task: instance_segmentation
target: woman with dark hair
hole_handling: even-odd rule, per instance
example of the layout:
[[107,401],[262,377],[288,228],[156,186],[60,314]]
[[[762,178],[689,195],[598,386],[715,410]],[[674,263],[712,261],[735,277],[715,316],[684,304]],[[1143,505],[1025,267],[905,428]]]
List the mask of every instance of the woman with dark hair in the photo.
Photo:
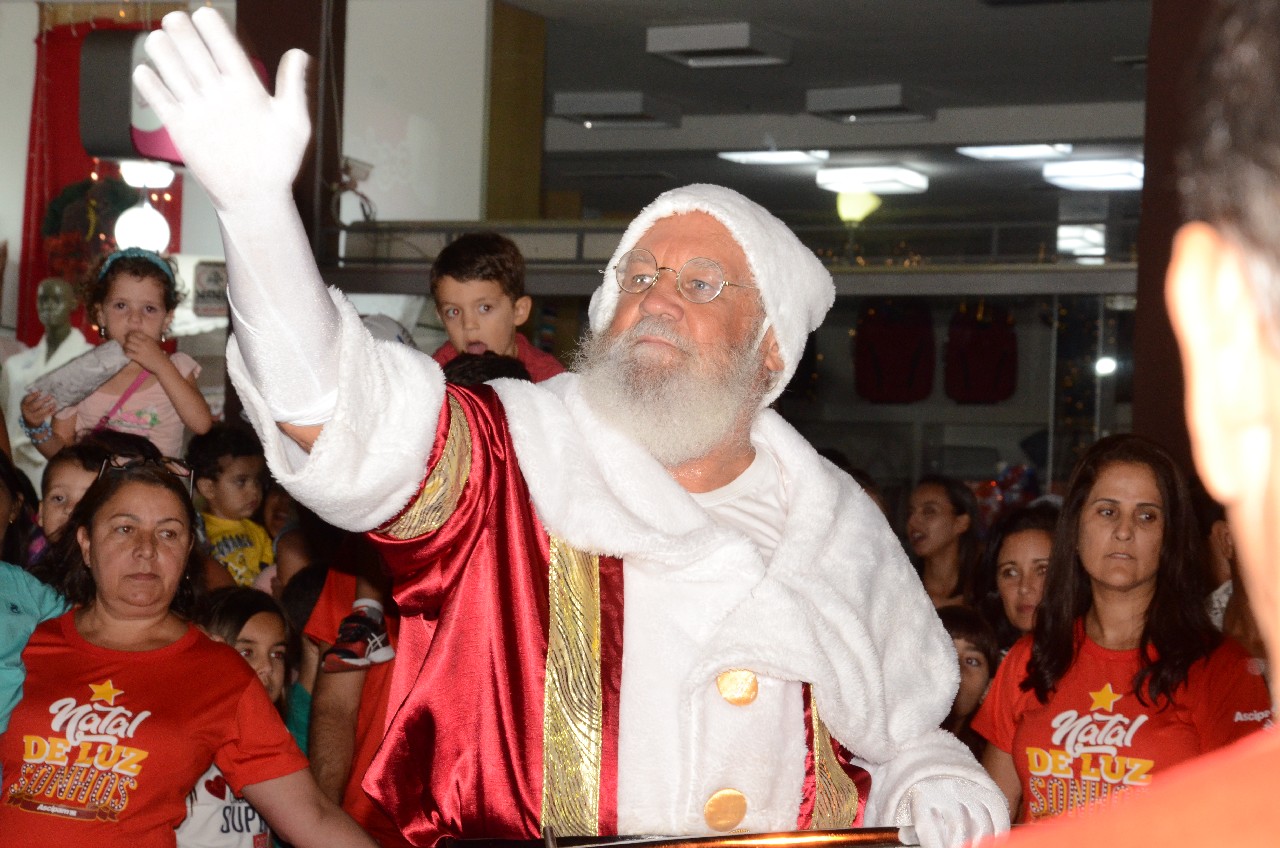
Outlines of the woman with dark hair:
[[965,483],[943,475],[929,474],[919,480],[910,497],[906,534],[908,549],[926,590],[936,607],[962,603],[981,554],[981,526],[976,497]]
[[1002,514],[993,525],[987,540],[986,550],[970,591],[970,605],[980,612],[994,628],[1002,657],[1024,634],[1031,632],[1042,597],[1059,509],[1051,503],[1042,502],[1031,505],[1016,507]]
[[176,827],[186,815],[184,797],[212,763],[220,766],[230,790],[243,795],[283,838],[295,846],[371,846],[375,845],[319,789],[252,668],[233,650],[202,635],[187,618],[198,597],[200,567],[191,557],[195,515],[187,486],[189,472],[173,460],[110,460],[80,501],[51,555],[66,557],[62,590],[77,607],[37,627],[21,656],[28,670],[22,698],[0,740],[4,803],[0,805],[0,830],[7,845],[73,845],[97,843],[144,848],[174,848]]
[[1045,591],[1033,634],[1020,640],[1007,656],[972,726],[990,741],[982,761],[1024,822],[1055,816],[1144,786],[1173,765],[1229,743],[1261,727],[1271,714],[1267,686],[1242,648],[1213,629],[1204,609],[1198,532],[1185,479],[1168,453],[1151,441],[1131,434],[1102,438],[1085,453],[1072,474],[1053,545]]

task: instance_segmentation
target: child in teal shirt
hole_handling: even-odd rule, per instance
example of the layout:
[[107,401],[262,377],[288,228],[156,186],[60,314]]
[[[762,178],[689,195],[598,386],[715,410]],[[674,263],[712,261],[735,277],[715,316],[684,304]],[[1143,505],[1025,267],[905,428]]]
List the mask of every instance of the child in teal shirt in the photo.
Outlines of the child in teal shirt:
[[0,562],[0,733],[6,730],[11,712],[21,698],[25,671],[21,659],[21,655],[34,629],[42,622],[60,615],[67,610],[68,604],[60,594],[19,567],[6,562]]

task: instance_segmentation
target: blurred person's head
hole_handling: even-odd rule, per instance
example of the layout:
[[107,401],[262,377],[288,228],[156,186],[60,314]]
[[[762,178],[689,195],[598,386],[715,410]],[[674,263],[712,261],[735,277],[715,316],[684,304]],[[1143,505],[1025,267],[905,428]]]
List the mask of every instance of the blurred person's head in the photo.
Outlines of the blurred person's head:
[[1241,573],[1271,656],[1280,651],[1280,524],[1275,518],[1280,509],[1280,337],[1280,115],[1273,105],[1280,102],[1280,7],[1273,3],[1226,0],[1217,4],[1197,55],[1178,170],[1185,225],[1177,233],[1166,280],[1166,300],[1181,352],[1186,384],[1186,409],[1196,464],[1210,493],[1225,506],[1233,532]]

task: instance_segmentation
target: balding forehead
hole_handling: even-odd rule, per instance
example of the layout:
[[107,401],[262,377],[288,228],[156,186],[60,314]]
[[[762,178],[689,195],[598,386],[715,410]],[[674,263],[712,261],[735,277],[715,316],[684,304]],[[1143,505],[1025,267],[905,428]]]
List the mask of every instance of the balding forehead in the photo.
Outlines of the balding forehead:
[[722,222],[711,214],[700,211],[689,211],[670,215],[657,219],[636,242],[636,246],[651,250],[660,243],[675,241],[692,250],[691,254],[714,260],[721,265],[729,279],[741,278],[745,281],[753,276],[745,248]]

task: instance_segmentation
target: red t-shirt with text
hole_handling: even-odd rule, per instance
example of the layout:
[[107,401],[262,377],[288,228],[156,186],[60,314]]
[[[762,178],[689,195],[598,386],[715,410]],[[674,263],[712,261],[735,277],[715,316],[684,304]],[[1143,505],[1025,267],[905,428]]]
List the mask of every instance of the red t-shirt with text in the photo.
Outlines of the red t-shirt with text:
[[972,724],[973,729],[1012,756],[1022,787],[1021,821],[1029,822],[1070,812],[1128,790],[1148,786],[1156,775],[1183,761],[1224,746],[1270,723],[1270,696],[1256,664],[1239,644],[1227,638],[1210,656],[1194,664],[1171,705],[1162,700],[1159,706],[1141,703],[1131,687],[1140,665],[1138,650],[1108,650],[1084,636],[1076,658],[1045,705],[1030,691],[1020,690],[1033,644],[1029,635],[1016,643],[1002,664]]
[[106,649],[85,641],[76,630],[73,611],[39,625],[22,655],[27,671],[23,696],[0,743],[0,762],[3,766],[3,795],[0,801],[0,843],[9,848],[25,846],[127,845],[131,848],[171,848],[175,843],[174,829],[186,816],[186,795],[213,762],[218,765],[233,790],[300,771],[308,766],[250,666],[231,647],[213,642],[192,626],[178,641],[154,651],[127,652]]

